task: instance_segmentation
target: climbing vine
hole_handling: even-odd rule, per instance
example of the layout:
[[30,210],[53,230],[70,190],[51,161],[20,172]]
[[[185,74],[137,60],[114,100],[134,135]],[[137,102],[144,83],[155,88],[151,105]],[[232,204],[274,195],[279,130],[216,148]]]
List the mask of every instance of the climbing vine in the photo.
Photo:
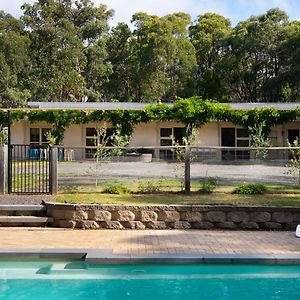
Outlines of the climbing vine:
[[[296,120],[300,115],[300,109],[282,111],[272,108],[266,108],[247,110],[233,110],[229,105],[217,103],[208,100],[204,100],[199,97],[194,97],[186,99],[178,99],[174,104],[170,105],[162,103],[158,103],[146,106],[144,111],[112,110],[96,110],[92,111],[82,110],[21,110],[11,110],[11,116],[12,122],[28,119],[31,123],[40,122],[45,122],[53,125],[51,134],[56,137],[57,143],[63,141],[65,129],[74,124],[82,124],[92,122],[109,122],[113,128],[118,128],[121,134],[131,136],[136,125],[140,123],[146,123],[152,121],[176,121],[184,124],[186,128],[192,130],[200,127],[213,120],[228,121],[247,129],[248,129],[251,136],[251,128],[254,128],[256,124],[261,124],[263,135],[267,138],[273,126]],[[7,122],[7,111],[0,110],[0,127],[6,126]]]

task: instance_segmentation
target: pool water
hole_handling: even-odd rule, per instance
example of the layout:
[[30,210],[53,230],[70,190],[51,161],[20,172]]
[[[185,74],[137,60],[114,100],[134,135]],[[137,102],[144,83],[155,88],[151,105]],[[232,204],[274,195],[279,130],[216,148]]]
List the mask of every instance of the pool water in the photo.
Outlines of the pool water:
[[0,299],[10,300],[34,300],[38,299],[73,300],[79,299],[88,300],[96,299],[102,300],[107,299],[125,300],[147,299],[164,300],[181,299],[192,300],[196,299],[229,300],[281,299],[294,300],[300,300],[300,265],[201,265],[133,265],[99,266],[89,265],[82,262],[52,262],[48,261],[28,262],[14,262],[0,262]]

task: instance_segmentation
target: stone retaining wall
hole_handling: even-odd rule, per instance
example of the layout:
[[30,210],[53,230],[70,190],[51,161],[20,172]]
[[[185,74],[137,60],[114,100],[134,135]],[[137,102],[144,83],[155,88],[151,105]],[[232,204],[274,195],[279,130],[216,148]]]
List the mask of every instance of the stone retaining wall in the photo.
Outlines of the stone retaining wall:
[[127,206],[105,205],[86,205],[47,203],[47,216],[51,217],[55,220],[51,225],[55,227],[66,228],[97,229],[226,229],[233,230],[237,229],[248,230],[295,230],[296,226],[300,223],[300,207],[283,207],[221,206],[197,206],[193,205],[163,206]]

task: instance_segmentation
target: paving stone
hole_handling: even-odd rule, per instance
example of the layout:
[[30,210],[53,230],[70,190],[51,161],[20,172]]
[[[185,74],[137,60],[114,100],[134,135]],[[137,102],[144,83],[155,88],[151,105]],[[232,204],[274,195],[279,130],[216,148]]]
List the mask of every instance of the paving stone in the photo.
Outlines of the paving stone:
[[210,211],[205,214],[205,219],[210,222],[225,222],[226,220],[226,214],[224,212],[220,211]]

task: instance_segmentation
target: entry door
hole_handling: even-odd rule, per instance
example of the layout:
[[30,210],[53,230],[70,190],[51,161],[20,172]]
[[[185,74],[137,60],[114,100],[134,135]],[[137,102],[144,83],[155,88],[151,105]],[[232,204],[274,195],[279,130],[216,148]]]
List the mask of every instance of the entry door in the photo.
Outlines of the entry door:
[[174,133],[173,131],[175,141],[181,145],[183,145],[183,139],[185,135],[185,128],[180,127],[176,127],[173,129]]
[[299,130],[297,129],[288,129],[288,140],[290,144],[293,144],[294,141],[298,139],[299,142]]
[[[235,147],[236,136],[236,132],[235,128],[222,128],[221,131],[221,146],[224,147]],[[222,160],[235,160],[235,151],[231,150],[222,150]]]

